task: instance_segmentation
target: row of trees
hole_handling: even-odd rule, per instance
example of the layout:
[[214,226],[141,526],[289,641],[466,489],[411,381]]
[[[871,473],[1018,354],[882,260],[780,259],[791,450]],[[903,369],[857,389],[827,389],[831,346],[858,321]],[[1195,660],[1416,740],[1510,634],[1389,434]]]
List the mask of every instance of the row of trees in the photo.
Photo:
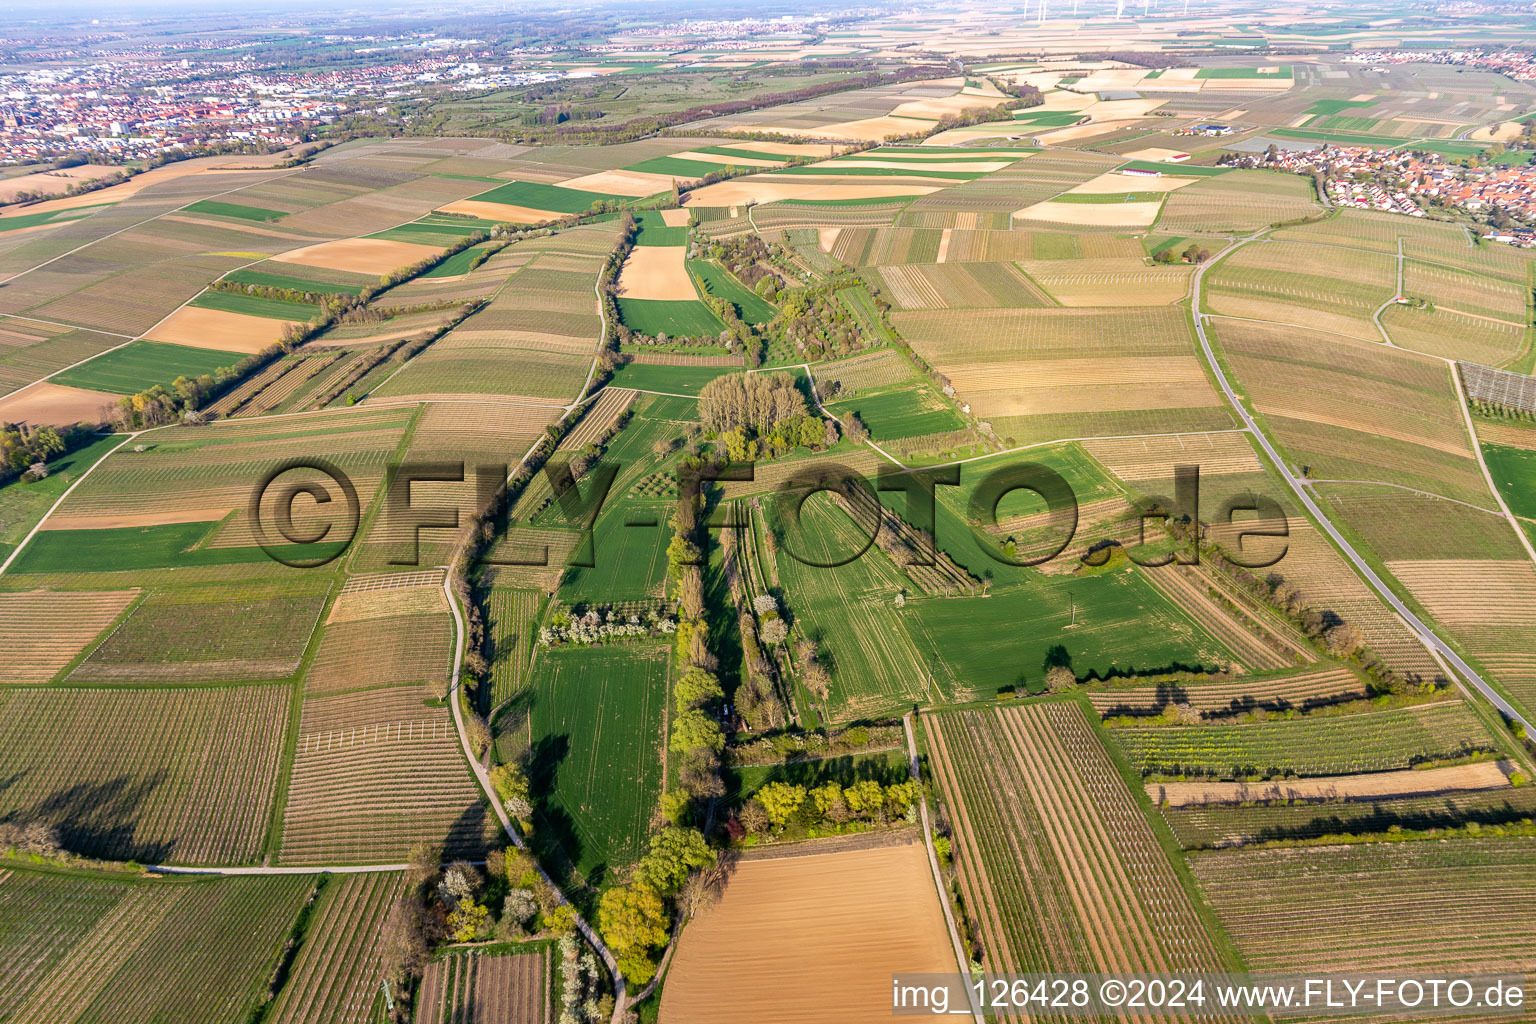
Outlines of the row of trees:
[[740,680],[735,695],[736,713],[749,728],[759,730],[782,726],[788,721],[788,708],[780,690],[774,658],[770,657],[772,647],[782,643],[788,637],[788,626],[773,595],[758,594],[750,607],[744,605],[739,609],[738,625],[742,654]]
[[1374,651],[1367,646],[1361,629],[1332,610],[1313,603],[1299,587],[1275,571],[1260,576],[1232,562],[1219,544],[1201,535],[1201,524],[1182,518],[1169,518],[1163,520],[1171,534],[1188,548],[1193,548],[1209,558],[1209,563],[1243,590],[1292,623],[1322,652],[1333,658],[1353,664],[1367,674],[1373,693],[1420,696],[1432,694],[1443,686],[1413,674],[1405,676],[1391,667]]
[[709,647],[701,562],[700,486],[696,478],[682,481],[677,507],[672,519],[674,536],[668,547],[668,583],[680,605],[676,644],[678,661],[684,670],[672,687],[675,701],[668,748],[681,757],[678,785],[663,796],[663,812],[671,824],[652,837],[649,851],[641,859],[627,882],[604,891],[598,907],[598,926],[627,980],[643,985],[656,975],[658,951],[667,943],[674,918],[669,903],[683,916],[694,901],[683,897],[685,887],[717,859],[702,830],[688,826],[698,820],[707,826],[713,802],[724,794],[719,758],[726,739],[714,713],[725,693],[716,673],[719,661]]
[[740,829],[755,835],[767,835],[793,828],[799,831],[811,832],[828,829],[843,830],[850,826],[885,824],[896,821],[916,821],[916,803],[921,795],[921,787],[913,780],[885,784],[870,778],[845,786],[832,779],[812,787],[784,782],[771,782],[763,786],[742,808],[736,822]]
[[[168,387],[158,384],[137,394],[123,397],[105,414],[116,430],[129,431],[165,425],[179,420],[198,422],[196,411],[247,377],[343,320],[366,317],[365,308],[375,297],[393,287],[420,276],[462,250],[489,240],[489,234],[479,232],[462,239],[440,252],[380,278],[378,285],[365,287],[359,295],[322,295],[319,315],[307,322],[285,324],[279,341],[228,366],[194,378],[180,376]],[[260,285],[241,285],[220,281],[211,286],[217,290],[249,294],[292,301],[294,296],[314,294]],[[485,304],[482,299],[460,305],[458,315],[435,334],[434,338]],[[429,303],[427,309],[452,308]]]
[[[535,139],[552,143],[609,145],[633,141],[691,122],[811,99],[840,92],[942,76],[947,70],[940,65],[910,65],[889,71],[873,71],[787,91],[760,94],[748,99],[711,102],[669,112],[642,115],[623,121],[571,122],[532,132],[509,132],[508,141]],[[806,66],[806,73],[816,73],[814,66]]]

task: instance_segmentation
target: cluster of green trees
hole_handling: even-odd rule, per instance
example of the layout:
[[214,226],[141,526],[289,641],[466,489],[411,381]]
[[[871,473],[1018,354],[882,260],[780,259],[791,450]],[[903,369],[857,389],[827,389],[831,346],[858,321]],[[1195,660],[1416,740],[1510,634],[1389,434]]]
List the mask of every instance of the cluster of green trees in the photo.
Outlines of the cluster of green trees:
[[483,872],[473,864],[459,860],[442,867],[442,847],[421,843],[411,850],[405,875],[406,887],[391,908],[379,939],[384,978],[390,982],[393,996],[389,1019],[397,1023],[412,1020],[412,993],[436,947],[449,942],[516,941],[532,937],[562,937],[570,935],[576,924],[575,911],[554,886],[549,883],[529,854],[514,847],[489,851]]
[[704,386],[699,395],[699,414],[705,429],[718,435],[731,461],[749,461],[780,456],[800,446],[819,450],[836,444],[839,437],[835,423],[809,413],[804,397],[791,374],[778,372],[763,374],[731,374],[716,378]]
[[845,272],[813,287],[788,289],[777,296],[781,314],[765,327],[769,336],[793,347],[811,362],[824,357],[850,355],[876,343],[877,339],[868,338],[856,316],[837,297],[837,293],[845,288],[861,286],[863,282],[851,272]]
[[750,232],[744,235],[712,242],[705,251],[707,257],[717,261],[755,292],[769,301],[773,301],[767,290],[778,291],[779,276],[762,266],[773,258],[771,251],[760,235]]
[[617,304],[617,280],[624,263],[634,246],[638,231],[638,224],[632,212],[627,210],[620,213],[617,223],[617,234],[614,247],[607,257],[599,274],[598,291],[603,314],[604,326],[603,342],[605,349],[615,350],[629,330],[622,323]]
[[759,594],[750,606],[739,609],[738,626],[742,658],[739,682],[734,697],[737,712],[749,728],[757,730],[782,727],[788,719],[786,703],[779,689],[774,661],[763,644],[776,645],[787,639],[788,628],[773,595]]
[[632,983],[643,985],[656,975],[658,951],[667,943],[673,919],[668,903],[675,904],[684,915],[699,899],[687,889],[702,885],[700,872],[716,865],[717,855],[697,830],[669,826],[651,838],[649,850],[640,860],[627,884],[607,889],[600,898],[597,916],[598,927],[625,977]]
[[1209,249],[1192,242],[1176,257],[1171,246],[1157,251],[1153,255],[1154,262],[1161,264],[1169,264],[1174,262],[1176,258],[1188,263],[1195,264],[1205,263],[1212,255]]
[[108,412],[108,418],[115,429],[125,432],[170,424],[178,420],[197,421],[196,411],[251,374],[287,353],[291,346],[280,342],[243,358],[231,365],[194,378],[179,376],[168,386],[157,384],[137,394],[122,397]]
[[21,476],[34,480],[42,479],[48,475],[48,461],[88,442],[95,435],[90,425],[82,423],[60,429],[50,426],[33,427],[23,423],[0,423],[0,485]]
[[800,761],[859,753],[872,747],[892,747],[904,741],[903,728],[897,724],[854,725],[840,730],[818,730],[807,732],[785,732],[749,738],[732,744],[728,751],[731,764],[745,765]]
[[1482,417],[1493,419],[1509,419],[1527,421],[1536,421],[1536,412],[1528,408],[1474,398],[1470,402],[1473,412]]
[[899,820],[912,821],[916,819],[916,804],[921,794],[920,784],[910,780],[883,785],[872,778],[845,786],[832,779],[814,787],[782,782],[768,782],[742,807],[737,819],[740,828],[753,835],[767,835],[793,827],[798,831],[844,830],[850,826],[884,824]]

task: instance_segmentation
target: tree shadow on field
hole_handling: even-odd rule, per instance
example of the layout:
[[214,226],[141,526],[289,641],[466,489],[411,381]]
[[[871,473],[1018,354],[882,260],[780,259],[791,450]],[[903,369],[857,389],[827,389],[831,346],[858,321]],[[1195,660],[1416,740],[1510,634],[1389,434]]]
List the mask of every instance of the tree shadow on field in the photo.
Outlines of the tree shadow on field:
[[494,834],[490,827],[493,817],[482,802],[476,799],[462,810],[460,814],[441,836],[425,836],[421,838],[441,841],[445,857],[454,858],[484,858],[488,845],[496,848],[501,832],[498,819]]
[[496,708],[491,724],[497,756],[501,762],[521,763],[530,751],[525,735],[525,726],[534,702],[534,695],[531,689],[524,689],[515,694]]
[[[570,753],[569,735],[544,736],[534,742],[528,753],[526,768],[536,827],[529,844],[538,858],[558,881],[564,883],[573,880],[584,851],[584,844],[574,818],[556,801],[556,788],[560,766]],[[606,865],[597,865],[587,873],[586,882],[593,887],[600,884]]]
[[98,782],[82,782],[55,791],[28,807],[15,809],[0,819],[9,823],[46,822],[57,826],[61,844],[71,852],[86,856],[119,860],[134,860],[144,863],[160,863],[172,855],[178,844],[176,837],[152,842],[139,840],[136,835],[140,810],[149,798],[169,777],[164,769],[143,777],[122,775]]

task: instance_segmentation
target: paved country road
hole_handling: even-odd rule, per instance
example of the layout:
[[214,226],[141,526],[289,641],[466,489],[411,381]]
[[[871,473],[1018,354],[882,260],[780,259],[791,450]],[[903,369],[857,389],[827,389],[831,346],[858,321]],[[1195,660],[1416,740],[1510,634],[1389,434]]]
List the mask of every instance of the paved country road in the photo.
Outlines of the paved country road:
[[1518,711],[1398,598],[1393,591],[1340,533],[1307,489],[1302,479],[1296,476],[1240,401],[1216,358],[1206,332],[1205,316],[1200,312],[1200,289],[1204,272],[1220,259],[1256,238],[1252,236],[1233,243],[1212,259],[1197,268],[1191,284],[1191,301],[1197,335],[1208,364],[1225,396],[1297,498],[1380,597],[1398,614],[1426,647],[1447,662],[1507,717],[1524,725],[1528,735],[1536,735],[1536,731],[1522,714]]

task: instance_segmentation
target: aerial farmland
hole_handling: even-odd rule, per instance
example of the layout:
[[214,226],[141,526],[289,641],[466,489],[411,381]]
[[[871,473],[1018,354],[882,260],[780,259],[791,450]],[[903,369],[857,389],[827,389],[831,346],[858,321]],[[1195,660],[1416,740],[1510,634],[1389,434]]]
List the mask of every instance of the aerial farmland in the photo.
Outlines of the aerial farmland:
[[[1527,995],[1536,871],[1536,100],[1530,12],[1501,6],[1138,4],[691,11],[663,3],[444,13],[405,3],[377,12],[32,10],[0,48],[0,1023],[542,1024],[880,1021],[901,1006],[989,1021],[1071,1015],[1031,1000],[1026,982],[1453,976]],[[1234,1011],[1188,1003],[1158,1009],[1190,1020]],[[1130,1019],[1099,987],[1084,1013]]]

